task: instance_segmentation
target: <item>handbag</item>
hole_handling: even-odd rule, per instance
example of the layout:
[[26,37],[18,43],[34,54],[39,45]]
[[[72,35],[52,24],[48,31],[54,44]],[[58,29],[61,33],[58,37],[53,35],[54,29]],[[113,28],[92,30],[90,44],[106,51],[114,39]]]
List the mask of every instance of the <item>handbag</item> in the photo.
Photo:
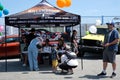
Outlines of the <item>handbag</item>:
[[23,51],[27,51],[28,47],[26,45],[23,49]]

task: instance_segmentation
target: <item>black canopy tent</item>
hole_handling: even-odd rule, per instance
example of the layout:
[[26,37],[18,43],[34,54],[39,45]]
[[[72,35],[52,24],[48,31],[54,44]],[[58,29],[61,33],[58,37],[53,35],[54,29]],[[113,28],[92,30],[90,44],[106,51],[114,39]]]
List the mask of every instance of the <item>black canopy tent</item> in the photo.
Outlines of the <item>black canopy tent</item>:
[[40,25],[43,25],[48,26],[46,25],[53,26],[74,26],[80,24],[80,16],[75,14],[69,13],[60,9],[57,8],[49,4],[46,0],[42,0],[42,1],[33,7],[24,11],[11,15],[5,17],[5,25],[13,26],[16,27],[20,28],[29,27],[38,27],[36,26],[40,27]]
[[[45,26],[56,27],[60,26],[61,27],[71,26],[80,25],[80,39],[81,37],[81,19],[80,15],[76,15],[76,14],[69,13],[58,8],[53,6],[46,1],[47,0],[42,0],[41,2],[34,6],[33,7],[21,12],[15,14],[9,15],[5,17],[5,36],[7,35],[6,32],[6,26],[12,26],[18,28],[19,28],[19,34],[20,32],[20,28],[37,28]],[[7,57],[6,59],[6,72],[7,70]],[[6,58],[7,56],[7,51],[6,53]]]

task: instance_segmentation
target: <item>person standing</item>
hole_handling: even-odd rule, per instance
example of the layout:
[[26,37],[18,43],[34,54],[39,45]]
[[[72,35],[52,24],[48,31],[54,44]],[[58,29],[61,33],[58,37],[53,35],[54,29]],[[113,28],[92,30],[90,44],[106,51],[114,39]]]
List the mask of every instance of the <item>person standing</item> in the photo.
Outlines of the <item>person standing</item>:
[[35,33],[35,29],[33,28],[31,28],[30,32],[26,37],[26,43],[27,47],[28,47],[32,39],[34,39],[36,37]]
[[[34,39],[36,37],[35,33],[35,29],[33,28],[31,28],[30,33],[25,35],[25,39],[24,40],[25,44],[25,48],[26,50],[24,51],[29,51],[27,50],[30,43],[32,39]],[[28,60],[27,62],[28,58],[28,54],[26,52],[24,55],[24,59],[23,66],[27,66]]]
[[116,67],[116,54],[118,50],[119,35],[118,31],[114,28],[114,23],[112,22],[110,23],[106,23],[108,27],[108,32],[105,36],[104,44],[103,45],[105,49],[104,48],[103,55],[103,71],[99,74],[96,76],[104,76],[108,73],[106,73],[107,64],[110,63],[112,64],[113,71],[111,76],[110,77],[112,78],[116,76],[116,71],[115,73]]
[[78,41],[77,36],[77,31],[75,30],[74,29],[72,34],[71,41],[71,45],[72,51],[76,53],[77,55],[78,53],[78,46],[77,39]]
[[52,57],[52,66],[53,72],[57,73],[58,61],[59,58],[57,50],[57,44],[54,44],[52,48],[51,59]]
[[37,46],[38,45],[42,47],[42,45],[43,39],[41,37],[37,37],[33,39],[32,40],[29,45],[28,48],[28,59],[29,63],[30,71],[34,71],[32,70],[38,71],[39,70],[38,65],[38,58],[37,60],[38,56],[38,52],[39,50]]

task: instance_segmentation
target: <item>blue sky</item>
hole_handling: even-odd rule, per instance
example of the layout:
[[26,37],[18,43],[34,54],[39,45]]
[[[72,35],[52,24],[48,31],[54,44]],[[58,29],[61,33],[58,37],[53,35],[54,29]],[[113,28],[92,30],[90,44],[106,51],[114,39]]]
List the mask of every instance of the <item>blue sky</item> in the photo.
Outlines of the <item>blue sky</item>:
[[[63,8],[59,8],[68,12],[69,12],[83,16],[119,16],[120,18],[120,0],[72,0],[72,3],[70,7]],[[43,0],[0,0],[0,2],[4,7],[5,8],[9,10],[9,15],[12,14],[14,14],[25,10],[32,7],[42,1]],[[81,23],[96,23],[96,19],[97,21],[98,19],[102,21],[102,18],[101,17],[97,18],[99,17],[92,19],[94,18],[90,19],[92,18],[89,19],[88,17],[86,18],[87,17],[83,18],[82,16],[81,21]],[[48,2],[54,6],[59,7],[56,5],[56,1],[58,0],[47,0]],[[102,23],[105,23],[112,20],[115,17],[108,17],[110,18],[106,17],[108,18],[104,18],[104,22]],[[3,22],[0,21],[2,24]],[[3,16],[4,18],[4,15]]]
[[[61,9],[66,11],[69,12],[81,15],[82,16],[103,16],[101,15],[108,16],[120,16],[120,0],[72,0],[72,5],[69,7],[65,8],[61,8]],[[40,0],[0,0],[0,2],[4,7],[4,8],[8,9],[10,13],[8,14],[13,14],[19,12],[20,12],[29,8],[35,5],[40,2],[42,1]],[[50,3],[55,6],[57,6],[56,4],[56,0],[46,0]]]
[[[72,0],[72,3],[70,7],[62,8],[61,9],[66,11],[69,12],[83,16],[115,16],[120,16],[120,0]],[[43,0],[0,0],[0,2],[4,7],[5,8],[9,10],[9,15],[17,13],[25,10],[32,7],[42,1]],[[105,23],[113,19],[115,17],[105,18],[103,21],[101,18],[101,17],[93,19],[94,18],[90,19],[92,18],[89,19],[88,17],[87,18],[83,18],[83,17],[81,19],[81,23],[96,23],[96,20],[100,20],[105,22],[102,23]],[[57,7],[56,2],[58,0],[47,0],[51,5],[52,3],[52,5]],[[5,18],[0,19],[0,24],[3,25],[4,25],[4,20],[2,20]],[[4,15],[2,16],[4,17]]]

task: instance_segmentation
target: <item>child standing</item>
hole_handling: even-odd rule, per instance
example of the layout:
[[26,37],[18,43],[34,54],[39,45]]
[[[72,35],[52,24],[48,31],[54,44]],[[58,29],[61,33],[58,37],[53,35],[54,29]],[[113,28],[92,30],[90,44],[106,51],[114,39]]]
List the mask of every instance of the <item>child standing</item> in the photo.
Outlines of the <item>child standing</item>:
[[57,72],[58,61],[59,57],[57,51],[57,45],[53,45],[52,52],[52,66],[53,72],[57,73],[55,72]]

